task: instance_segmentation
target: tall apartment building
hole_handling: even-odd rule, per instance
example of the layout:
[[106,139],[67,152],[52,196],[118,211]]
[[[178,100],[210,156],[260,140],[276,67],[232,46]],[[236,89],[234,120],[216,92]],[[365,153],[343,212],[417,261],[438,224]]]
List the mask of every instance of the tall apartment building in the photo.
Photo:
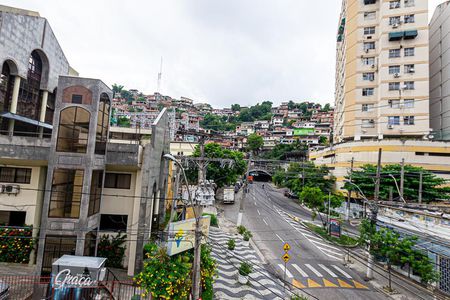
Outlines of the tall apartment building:
[[381,139],[389,137],[423,137],[429,133],[429,106],[428,13],[428,0],[394,0],[390,1],[372,0],[343,0],[337,35],[334,134],[336,142],[374,138]]
[[450,52],[450,0],[439,5],[436,9],[430,23],[430,83],[430,117],[431,125],[435,138],[443,140],[450,140]]

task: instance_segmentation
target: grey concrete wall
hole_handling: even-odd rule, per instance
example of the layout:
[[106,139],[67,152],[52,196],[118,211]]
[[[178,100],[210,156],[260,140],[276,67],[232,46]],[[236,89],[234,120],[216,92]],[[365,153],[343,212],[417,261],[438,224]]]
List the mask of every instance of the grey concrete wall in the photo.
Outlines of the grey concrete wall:
[[0,159],[7,159],[24,160],[33,161],[37,164],[44,164],[48,161],[50,148],[50,139],[40,139],[32,137],[26,137],[10,136],[0,135]]
[[107,149],[106,164],[110,165],[129,166],[138,166],[139,160],[139,148],[143,146],[136,144],[127,144],[111,143],[107,143]]
[[0,64],[9,59],[16,63],[18,70],[18,75],[23,78],[27,78],[28,63],[31,52],[36,49],[41,50],[45,55],[48,61],[49,72],[48,73],[48,81],[44,79],[40,88],[51,91],[58,85],[58,75],[67,75],[69,72],[69,64],[49,24],[45,18],[11,13],[7,12],[0,12]]

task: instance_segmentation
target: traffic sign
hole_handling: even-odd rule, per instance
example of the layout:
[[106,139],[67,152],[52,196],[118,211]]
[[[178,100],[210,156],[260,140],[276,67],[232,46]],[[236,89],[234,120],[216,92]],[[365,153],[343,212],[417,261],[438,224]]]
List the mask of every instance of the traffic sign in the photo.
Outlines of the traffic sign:
[[282,258],[286,264],[289,260],[290,258],[290,257],[288,253],[285,253],[282,257]]
[[285,243],[283,247],[283,250],[286,252],[290,250],[291,248],[289,244],[287,243]]

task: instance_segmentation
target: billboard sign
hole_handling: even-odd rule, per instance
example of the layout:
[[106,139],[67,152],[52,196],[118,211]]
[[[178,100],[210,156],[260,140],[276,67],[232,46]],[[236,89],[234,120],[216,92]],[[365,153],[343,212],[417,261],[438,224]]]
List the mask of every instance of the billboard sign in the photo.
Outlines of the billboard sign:
[[341,228],[339,220],[335,219],[330,219],[329,224],[329,229],[330,235],[338,237],[342,236],[341,235]]
[[[170,223],[169,230],[169,237],[167,245],[168,256],[169,254],[171,256],[185,251],[194,248],[195,236],[195,218],[185,220],[176,222]],[[203,235],[207,236],[209,232],[210,221],[211,217],[209,216],[203,216],[200,220],[201,228]]]
[[314,128],[295,128],[293,134],[295,136],[304,136],[312,134],[314,134]]

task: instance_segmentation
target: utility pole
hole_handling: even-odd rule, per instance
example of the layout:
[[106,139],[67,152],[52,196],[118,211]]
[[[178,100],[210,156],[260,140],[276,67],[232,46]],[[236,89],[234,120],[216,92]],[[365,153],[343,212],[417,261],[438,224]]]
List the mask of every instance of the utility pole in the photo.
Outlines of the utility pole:
[[252,155],[250,151],[249,156],[249,158],[245,175],[245,180],[243,189],[243,193],[242,198],[240,202],[240,206],[238,215],[237,226],[239,226],[242,224],[242,220],[244,208],[244,200],[245,202],[246,195],[248,192],[248,180],[247,180],[249,173],[250,170],[250,166],[252,162]]
[[[193,263],[193,299],[196,300],[200,298],[201,276],[201,240],[202,236],[201,223],[203,208],[200,202],[195,198],[196,202],[194,207],[196,220],[195,225],[196,225],[195,232],[194,262]],[[206,184],[206,167],[207,165],[204,160],[204,139],[200,138],[199,142],[199,146],[201,155],[201,159],[199,163],[198,187],[202,184]]]
[[424,172],[420,171],[419,178],[419,180],[418,201],[419,204],[422,203],[422,197],[423,181],[423,173]]
[[[371,224],[375,229],[376,227],[378,208],[377,203],[379,199],[379,193],[381,178],[381,163],[382,149],[380,148],[379,147],[378,156],[376,176],[376,178],[374,195],[374,199],[373,203],[368,202],[371,213]],[[373,257],[370,252],[370,239],[368,242],[368,257],[367,270],[366,275],[367,279],[372,279],[373,277]]]
[[[345,212],[346,221],[348,221],[350,217],[350,209],[351,195],[351,191],[348,191],[347,201],[346,208],[346,214]],[[354,157],[352,157],[351,162],[349,178],[349,179],[351,183],[353,170],[354,164]]]
[[400,196],[403,202],[404,200],[404,163],[405,159],[403,157],[402,159],[401,166],[401,170],[400,187]]

